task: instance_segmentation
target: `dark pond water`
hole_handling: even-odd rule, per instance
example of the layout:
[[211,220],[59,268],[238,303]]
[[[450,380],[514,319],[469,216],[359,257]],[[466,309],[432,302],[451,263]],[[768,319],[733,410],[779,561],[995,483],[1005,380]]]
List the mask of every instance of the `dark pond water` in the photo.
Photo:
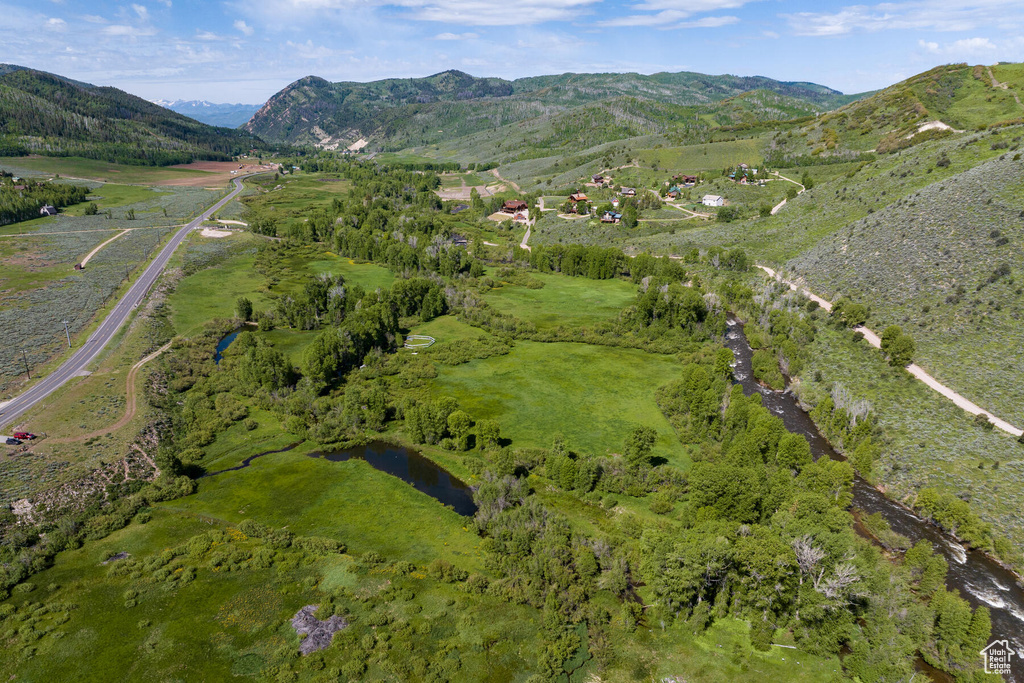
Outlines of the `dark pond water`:
[[376,469],[397,477],[410,484],[418,490],[453,508],[458,513],[465,516],[472,516],[477,511],[477,507],[473,501],[472,490],[463,482],[432,461],[415,451],[383,442],[374,442],[368,445],[343,450],[321,453],[312,453],[311,457],[323,457],[333,462],[346,461],[352,459],[363,460]]
[[[880,513],[895,531],[915,542],[925,539],[947,560],[949,567],[946,584],[949,589],[956,590],[975,607],[983,605],[990,609],[992,621],[992,640],[1007,639],[1018,652],[1024,652],[1024,590],[1015,575],[981,552],[967,549],[935,525],[919,517],[905,507],[891,500],[857,475],[854,483],[852,507],[861,509],[870,514]],[[762,386],[754,379],[751,367],[752,351],[743,332],[743,324],[731,319],[724,343],[735,353],[734,375],[748,396],[756,392],[761,395],[763,405],[782,419],[788,430],[806,437],[816,458],[820,456],[843,459],[819,432],[807,413],[802,410],[794,396],[787,392],[776,392]],[[1008,680],[1024,683],[1024,656],[1012,658],[1012,675]]]
[[215,363],[219,363],[223,356],[223,353],[230,345],[244,328],[240,328],[230,333],[220,340],[217,345],[214,358]]

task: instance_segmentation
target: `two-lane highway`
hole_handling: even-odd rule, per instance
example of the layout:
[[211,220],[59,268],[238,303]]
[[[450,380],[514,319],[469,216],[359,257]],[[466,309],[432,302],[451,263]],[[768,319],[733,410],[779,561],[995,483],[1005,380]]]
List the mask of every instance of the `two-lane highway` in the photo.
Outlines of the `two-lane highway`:
[[176,249],[189,233],[232,199],[243,189],[242,178],[234,178],[235,189],[190,223],[178,231],[126,293],[83,345],[53,372],[22,394],[0,408],[0,427],[12,424],[28,410],[44,399],[70,379],[84,370],[111,340],[133,311],[144,299],[153,285],[159,277]]

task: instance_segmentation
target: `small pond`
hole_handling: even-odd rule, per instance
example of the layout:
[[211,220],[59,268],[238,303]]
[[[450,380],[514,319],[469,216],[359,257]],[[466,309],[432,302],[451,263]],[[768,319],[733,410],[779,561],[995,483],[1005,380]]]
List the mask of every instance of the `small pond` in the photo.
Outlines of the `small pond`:
[[376,469],[399,478],[464,516],[472,516],[478,510],[473,500],[472,490],[463,482],[437,464],[415,451],[383,442],[373,442],[368,445],[335,451],[309,454],[313,457],[323,457],[332,462],[346,461],[352,459],[363,460]]

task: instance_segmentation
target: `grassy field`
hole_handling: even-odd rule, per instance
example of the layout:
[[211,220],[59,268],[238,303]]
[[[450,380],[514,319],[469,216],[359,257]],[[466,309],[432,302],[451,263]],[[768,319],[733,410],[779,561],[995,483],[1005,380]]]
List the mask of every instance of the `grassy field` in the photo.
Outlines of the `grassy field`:
[[[187,336],[197,330],[204,322],[216,318],[232,318],[235,314],[235,308],[238,297],[245,296],[252,300],[256,309],[260,310],[269,304],[263,276],[253,270],[254,255],[243,253],[231,257],[216,267],[202,270],[181,280],[168,300],[172,312],[170,318],[176,333]],[[229,237],[211,240],[192,234],[185,250],[200,247],[204,241],[217,242],[212,246],[227,247],[229,240],[241,246],[248,243],[255,247],[259,239],[244,233],[237,233]]]
[[591,280],[584,278],[572,278],[557,274],[535,273],[530,276],[545,283],[542,289],[532,289],[508,284],[488,292],[484,298],[495,309],[535,323],[539,329],[552,329],[560,325],[579,326],[616,318],[621,310],[635,299],[637,290],[634,284],[621,280]]
[[207,172],[190,169],[123,165],[103,161],[74,157],[0,157],[0,168],[21,175],[59,175],[63,177],[80,178],[102,182],[145,184],[182,178],[193,178],[209,176]]
[[441,367],[432,387],[434,394],[453,396],[474,419],[495,419],[500,423],[502,434],[516,446],[550,447],[552,434],[562,432],[571,448],[595,455],[620,453],[627,433],[638,424],[653,427],[658,433],[658,441],[652,453],[684,468],[690,461],[687,452],[653,400],[655,389],[675,377],[676,362],[673,358],[629,349],[560,343],[549,344],[519,341],[510,354],[476,361],[454,367]]
[[719,170],[742,163],[747,163],[752,166],[757,166],[761,162],[763,141],[758,137],[727,142],[716,142],[678,147],[667,147],[649,150],[639,153],[640,158],[645,165],[673,172]]

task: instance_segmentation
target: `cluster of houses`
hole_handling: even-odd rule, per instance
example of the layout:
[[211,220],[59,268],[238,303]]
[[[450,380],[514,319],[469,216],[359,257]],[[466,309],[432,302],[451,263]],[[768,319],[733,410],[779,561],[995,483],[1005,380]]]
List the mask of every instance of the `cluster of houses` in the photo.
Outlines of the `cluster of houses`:
[[698,176],[682,174],[673,176],[672,183],[666,195],[669,199],[675,199],[679,198],[684,188],[693,188],[699,181]]
[[765,186],[765,179],[757,179],[758,169],[753,168],[742,162],[738,167],[730,172],[727,177],[732,181],[742,185],[755,184],[761,186]]

